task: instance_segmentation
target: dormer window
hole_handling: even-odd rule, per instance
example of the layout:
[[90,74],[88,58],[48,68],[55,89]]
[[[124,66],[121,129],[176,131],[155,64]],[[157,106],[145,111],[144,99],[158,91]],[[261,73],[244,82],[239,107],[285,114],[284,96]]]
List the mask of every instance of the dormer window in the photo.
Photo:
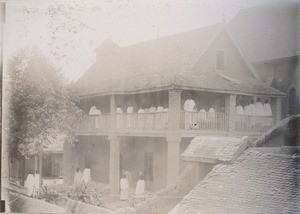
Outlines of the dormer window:
[[216,69],[219,70],[225,70],[225,51],[223,50],[219,50],[218,49],[217,54]]

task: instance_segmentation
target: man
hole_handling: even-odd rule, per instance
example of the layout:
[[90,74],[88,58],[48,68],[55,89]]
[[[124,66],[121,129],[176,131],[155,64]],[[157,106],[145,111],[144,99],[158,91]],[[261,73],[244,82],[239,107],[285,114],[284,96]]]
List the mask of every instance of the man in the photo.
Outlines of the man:
[[190,95],[189,93],[188,98],[184,103],[184,106],[183,106],[185,113],[185,129],[192,129],[194,125],[195,121],[194,119],[193,121],[193,113],[191,113],[196,111],[196,105],[193,99],[192,98],[191,93]]
[[134,116],[133,114],[132,116],[134,109],[135,108],[131,105],[129,105],[127,109],[126,122],[126,128],[133,128]]
[[138,182],[137,182],[135,194],[136,198],[144,198],[145,186],[145,182],[142,175],[141,177],[140,175],[139,180]]
[[74,179],[74,190],[77,192],[81,190],[81,188],[83,180],[83,176],[79,168],[80,167],[76,167]]
[[120,181],[120,186],[121,190],[120,199],[122,201],[127,200],[129,199],[128,195],[129,183],[127,179],[125,174],[124,174]]
[[145,114],[144,116],[145,110],[142,108],[144,107],[140,107],[138,110],[138,125],[137,123],[138,127],[138,128],[142,129],[144,126],[143,125],[145,121]]
[[34,181],[35,183],[34,177],[32,171],[29,171],[29,173],[25,182],[25,185],[23,185],[27,188],[27,192],[28,196],[32,197],[33,196],[34,186]]
[[91,181],[91,170],[88,166],[87,168],[85,168],[83,172],[82,183],[84,190],[86,190],[86,189],[90,183]]
[[116,117],[116,124],[117,128],[121,128],[124,124],[125,123],[121,123],[123,122],[122,119],[123,118],[121,114],[123,113],[123,112],[122,108],[121,108],[118,106],[116,110],[116,114],[117,112]]

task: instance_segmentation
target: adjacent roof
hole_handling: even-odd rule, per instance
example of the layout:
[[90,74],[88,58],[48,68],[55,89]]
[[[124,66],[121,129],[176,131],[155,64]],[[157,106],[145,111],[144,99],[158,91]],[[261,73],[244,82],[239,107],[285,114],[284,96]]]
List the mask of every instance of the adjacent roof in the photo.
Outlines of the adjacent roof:
[[288,155],[272,153],[266,153],[248,148],[232,165],[217,165],[207,177],[198,184],[169,214],[196,214],[221,213],[225,214],[238,213],[277,213],[299,213],[300,208],[299,167],[299,163],[300,159],[299,155]]
[[225,137],[211,136],[196,136],[191,142],[185,151],[181,155],[183,160],[194,161],[214,163],[225,162],[231,162],[235,160],[245,149],[247,147],[247,143],[244,138],[229,137],[223,136]]
[[110,40],[106,40],[97,50],[97,59],[94,65],[78,80],[76,84],[82,96],[87,96],[111,94],[117,94],[140,93],[170,89],[171,88],[222,92],[224,93],[247,94],[252,95],[259,94],[279,96],[283,95],[280,91],[257,81],[254,77],[246,80],[243,80],[238,83],[227,78],[217,72],[209,71],[193,71],[192,67],[217,37],[222,30],[221,24],[217,24],[199,29],[164,37],[157,39],[125,47],[120,47]]
[[264,5],[243,9],[239,13],[227,26],[227,30],[237,44],[250,62],[259,61],[263,61],[290,57],[299,55],[298,35],[299,29],[298,25],[299,19],[299,4],[295,3],[282,2],[281,4],[274,4]]

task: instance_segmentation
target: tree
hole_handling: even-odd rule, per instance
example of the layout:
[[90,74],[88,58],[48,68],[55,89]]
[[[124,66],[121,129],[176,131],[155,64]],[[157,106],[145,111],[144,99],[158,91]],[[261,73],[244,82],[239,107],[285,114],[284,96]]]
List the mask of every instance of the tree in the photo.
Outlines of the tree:
[[75,132],[83,116],[83,112],[77,107],[76,102],[78,101],[76,93],[66,82],[61,72],[46,60],[47,59],[35,50],[26,51],[21,49],[17,54],[12,57],[8,63],[8,67],[6,83],[6,93],[8,93],[9,101],[7,118],[9,130],[8,135],[8,144],[10,157],[14,157],[18,158],[41,154],[43,148],[50,144],[60,133],[64,133],[66,142],[72,142],[76,139]]

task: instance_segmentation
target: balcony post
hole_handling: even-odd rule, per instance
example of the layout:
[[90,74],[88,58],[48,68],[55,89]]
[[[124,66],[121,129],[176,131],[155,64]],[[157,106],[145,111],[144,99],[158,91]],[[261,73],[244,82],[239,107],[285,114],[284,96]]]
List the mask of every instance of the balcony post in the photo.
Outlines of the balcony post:
[[116,108],[115,95],[110,95],[110,129],[113,130],[115,129],[115,124],[116,112]]
[[180,124],[181,102],[181,90],[169,90],[169,102],[168,121],[168,130],[179,130],[180,128]]
[[229,134],[231,134],[235,132],[236,113],[235,111],[236,105],[236,95],[228,94],[225,98],[225,112],[227,113],[228,121],[228,130]]

